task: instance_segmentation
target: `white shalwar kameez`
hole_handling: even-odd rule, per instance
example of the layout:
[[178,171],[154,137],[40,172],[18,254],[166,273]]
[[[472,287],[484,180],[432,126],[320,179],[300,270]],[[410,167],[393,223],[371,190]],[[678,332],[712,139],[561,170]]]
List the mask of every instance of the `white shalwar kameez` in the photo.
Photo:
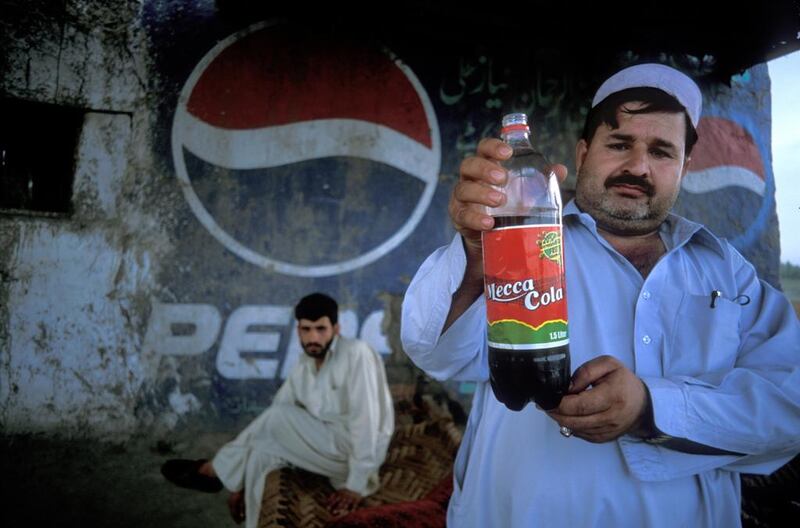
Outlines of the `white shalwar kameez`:
[[212,461],[215,472],[229,491],[245,490],[245,514],[246,528],[257,528],[266,475],[273,470],[290,464],[329,478],[334,489],[346,488],[365,496],[375,492],[379,486],[378,471],[385,458],[394,427],[394,412],[382,358],[364,342],[339,336],[333,342],[324,362],[318,372],[314,359],[303,354],[288,378],[276,394],[272,404],[232,441],[221,448]]

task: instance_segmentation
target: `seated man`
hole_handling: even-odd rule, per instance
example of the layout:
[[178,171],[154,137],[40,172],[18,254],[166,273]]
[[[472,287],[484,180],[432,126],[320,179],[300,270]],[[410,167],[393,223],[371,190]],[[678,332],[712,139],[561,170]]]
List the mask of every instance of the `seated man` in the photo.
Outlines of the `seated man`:
[[289,464],[329,477],[336,491],[329,497],[328,506],[333,515],[347,512],[358,504],[362,497],[375,492],[379,486],[378,471],[384,460],[394,427],[394,414],[382,358],[364,342],[339,336],[338,309],[336,301],[324,294],[316,293],[304,297],[295,308],[299,338],[305,353],[274,397],[272,404],[231,442],[223,446],[212,460],[169,460],[161,468],[165,477],[177,485],[202,491],[217,492],[224,486],[233,493],[228,502],[232,515],[238,523],[245,519],[247,528],[257,526],[266,475],[271,471]]

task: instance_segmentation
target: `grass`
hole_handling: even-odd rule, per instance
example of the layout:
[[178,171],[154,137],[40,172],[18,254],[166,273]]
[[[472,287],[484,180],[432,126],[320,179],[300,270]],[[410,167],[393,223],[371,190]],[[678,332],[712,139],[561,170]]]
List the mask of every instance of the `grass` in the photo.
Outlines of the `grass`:
[[800,278],[792,278],[781,276],[781,284],[783,288],[784,292],[788,298],[794,302],[800,302]]
[[786,277],[785,275],[781,275],[780,279],[783,290],[786,295],[793,304],[798,315],[800,318],[800,278],[792,277]]

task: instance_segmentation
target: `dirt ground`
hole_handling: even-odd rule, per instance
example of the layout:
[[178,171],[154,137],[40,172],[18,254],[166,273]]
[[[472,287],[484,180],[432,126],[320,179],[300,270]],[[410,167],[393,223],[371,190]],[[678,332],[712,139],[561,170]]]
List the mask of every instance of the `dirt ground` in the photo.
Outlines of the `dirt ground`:
[[[3,477],[0,481],[0,525],[4,528],[55,528],[79,526],[83,528],[207,528],[233,528],[237,526],[229,516],[226,501],[229,493],[207,494],[179,488],[166,481],[160,473],[160,465],[169,458],[207,458],[233,437],[232,433],[193,433],[187,432],[169,441],[140,439],[120,444],[58,438],[42,435],[0,435],[0,465]],[[769,477],[747,475],[743,477],[743,524],[745,528],[795,527],[800,516],[800,456]]]
[[[228,492],[224,490],[216,494],[208,494],[180,488],[166,481],[159,471],[163,462],[171,458],[209,458],[224,444],[230,440],[255,417],[258,413],[236,417],[214,426],[211,432],[206,430],[202,419],[162,436],[132,439],[123,443],[71,439],[43,434],[7,435],[0,430],[0,492],[0,528],[54,528],[79,526],[83,528],[233,528],[239,526],[229,516],[227,504]],[[393,397],[397,400],[410,399],[416,389],[414,384],[393,386]],[[448,410],[462,428],[466,421],[465,411],[457,404],[448,404]],[[431,381],[427,393],[437,393],[442,401],[447,401],[444,389]]]
[[30,527],[59,527],[172,528],[237,527],[228,514],[226,502],[229,493],[207,494],[179,488],[166,481],[160,473],[160,465],[169,458],[206,458],[230,438],[230,434],[208,433],[196,436],[192,442],[184,441],[174,444],[136,440],[121,444],[47,438],[43,435],[0,436],[0,465],[2,469],[0,526],[5,528]]

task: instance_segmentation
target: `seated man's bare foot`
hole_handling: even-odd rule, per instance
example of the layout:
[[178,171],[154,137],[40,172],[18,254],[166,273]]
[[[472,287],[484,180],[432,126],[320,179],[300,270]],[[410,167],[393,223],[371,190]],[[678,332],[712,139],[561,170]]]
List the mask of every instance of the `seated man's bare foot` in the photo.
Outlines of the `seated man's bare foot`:
[[242,523],[245,519],[245,510],[244,489],[236,492],[231,493],[227,501],[230,514],[234,521],[238,524]]
[[199,467],[197,472],[202,475],[213,478],[217,477],[216,473],[210,460],[206,461]]
[[327,501],[327,510],[335,517],[339,517],[345,515],[353,510],[357,508],[362,499],[361,495],[353,491],[346,489],[340,489],[329,495]]

